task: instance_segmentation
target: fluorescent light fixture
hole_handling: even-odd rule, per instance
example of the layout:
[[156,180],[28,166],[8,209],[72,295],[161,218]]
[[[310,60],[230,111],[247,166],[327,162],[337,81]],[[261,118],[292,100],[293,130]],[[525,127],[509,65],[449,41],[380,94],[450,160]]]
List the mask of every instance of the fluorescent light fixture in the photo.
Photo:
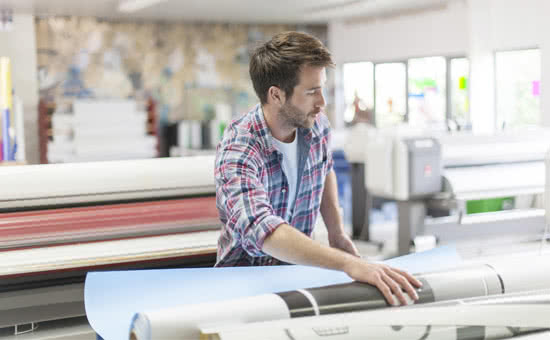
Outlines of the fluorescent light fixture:
[[118,11],[123,12],[133,12],[138,11],[143,9],[157,4],[165,1],[167,0],[125,0],[120,2],[118,7]]
[[307,19],[320,19],[324,20],[339,19],[347,19],[355,17],[376,17],[405,14],[409,12],[413,13],[417,10],[425,10],[433,8],[437,6],[445,5],[453,0],[395,0],[391,1],[371,0],[347,0],[327,6],[314,8],[310,11],[303,14],[303,17]]

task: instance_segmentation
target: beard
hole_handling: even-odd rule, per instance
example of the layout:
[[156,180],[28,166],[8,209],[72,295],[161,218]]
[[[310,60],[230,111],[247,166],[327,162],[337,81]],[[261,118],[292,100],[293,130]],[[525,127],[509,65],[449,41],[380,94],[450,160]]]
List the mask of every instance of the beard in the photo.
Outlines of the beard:
[[279,112],[279,116],[285,127],[292,128],[304,128],[309,129],[313,127],[316,117],[315,111],[308,113],[303,111],[290,103],[290,100],[287,100],[281,108]]

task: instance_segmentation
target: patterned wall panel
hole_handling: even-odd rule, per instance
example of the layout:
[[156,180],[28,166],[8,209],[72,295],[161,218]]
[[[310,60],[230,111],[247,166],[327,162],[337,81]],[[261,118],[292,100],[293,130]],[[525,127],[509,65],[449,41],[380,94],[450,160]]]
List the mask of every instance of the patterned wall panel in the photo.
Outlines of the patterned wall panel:
[[257,102],[248,74],[249,51],[260,41],[265,41],[278,32],[289,30],[308,31],[326,42],[327,26],[263,25],[196,23],[135,22],[116,22],[84,17],[50,17],[36,19],[40,96],[55,101],[57,105],[69,104],[76,98],[93,98],[104,99],[133,98],[143,100],[150,96],[157,100],[160,121],[171,122],[187,119],[208,119],[218,102],[230,105],[234,114],[244,111]]

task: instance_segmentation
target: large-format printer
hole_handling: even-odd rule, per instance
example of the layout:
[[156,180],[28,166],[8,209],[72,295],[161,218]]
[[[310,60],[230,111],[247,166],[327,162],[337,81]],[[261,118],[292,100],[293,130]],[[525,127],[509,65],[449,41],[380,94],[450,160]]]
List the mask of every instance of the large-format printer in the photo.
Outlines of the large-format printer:
[[[550,337],[550,292],[548,288],[550,247],[544,244],[534,252],[482,259],[447,270],[417,274],[417,278],[424,284],[417,291],[420,298],[416,303],[396,309],[392,308],[375,287],[362,283],[354,282],[205,303],[184,305],[142,312],[135,315],[130,328],[130,340],[204,339],[215,340],[270,339],[274,340],[297,339],[304,340],[327,339],[434,339],[493,340],[510,338],[540,340]],[[416,145],[410,145],[410,140],[405,143],[413,156],[420,153],[415,165],[422,175],[429,178],[429,174],[422,173],[428,165],[432,166],[431,153],[417,148],[440,150],[437,140],[427,139]],[[542,187],[545,192],[546,234],[550,226],[550,149],[547,154],[542,175],[547,181]]]
[[540,237],[543,227],[542,194],[544,190],[544,157],[550,145],[550,130],[538,130],[519,133],[509,132],[491,135],[476,135],[466,132],[449,134],[420,132],[406,129],[371,131],[361,145],[356,140],[353,149],[362,149],[365,185],[368,196],[375,196],[397,201],[398,211],[398,254],[407,254],[411,243],[418,235],[434,235],[441,242],[478,238],[521,234]]
[[[37,323],[44,325],[50,322],[84,316],[83,283],[87,271],[123,269],[207,266],[214,265],[220,223],[215,205],[214,156],[64,164],[0,167],[0,294],[0,332],[16,334],[34,329]],[[38,328],[33,336],[40,338],[40,330],[48,327]]]

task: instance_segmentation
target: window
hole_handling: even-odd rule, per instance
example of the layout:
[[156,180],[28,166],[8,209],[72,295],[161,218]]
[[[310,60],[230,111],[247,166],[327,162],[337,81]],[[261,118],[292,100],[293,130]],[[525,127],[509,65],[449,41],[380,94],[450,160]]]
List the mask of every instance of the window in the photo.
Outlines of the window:
[[345,105],[344,120],[346,124],[359,121],[367,121],[375,123],[379,127],[392,126],[406,121],[412,125],[439,129],[448,127],[452,129],[471,129],[471,122],[469,114],[469,60],[464,57],[436,57],[411,58],[406,62],[377,63],[365,62],[345,63],[342,68],[344,100]]
[[395,125],[403,122],[406,114],[406,95],[407,91],[406,86],[406,67],[405,63],[383,63],[375,65],[375,121],[377,126],[380,127]]
[[446,120],[446,59],[443,57],[427,57],[423,58],[408,59],[408,121],[411,125],[418,126],[435,126],[444,127]]
[[532,125],[538,125],[540,122],[540,85],[541,63],[541,55],[539,49],[495,52],[496,88],[497,128],[501,129],[508,128],[513,128]]
[[358,62],[354,63],[347,63],[343,65],[343,80],[345,107],[344,118],[345,123],[349,123],[355,120],[373,120],[367,115],[374,109],[374,65],[370,62]]
[[450,60],[450,85],[449,83],[450,91],[450,119],[462,129],[471,125],[469,114],[469,98],[468,94],[469,78],[469,60],[466,58],[454,58]]

